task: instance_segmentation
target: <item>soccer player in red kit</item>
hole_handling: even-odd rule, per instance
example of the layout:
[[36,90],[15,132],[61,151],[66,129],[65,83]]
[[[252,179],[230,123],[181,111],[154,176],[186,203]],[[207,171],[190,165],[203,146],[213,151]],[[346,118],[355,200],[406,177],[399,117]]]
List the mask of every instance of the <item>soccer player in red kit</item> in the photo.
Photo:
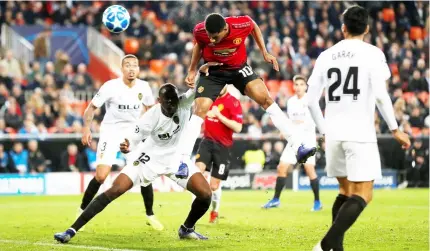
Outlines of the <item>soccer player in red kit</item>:
[[195,40],[190,67],[185,81],[190,87],[194,87],[194,81],[197,74],[197,66],[201,57],[206,62],[215,62],[219,64],[209,68],[208,74],[202,74],[197,81],[194,112],[180,140],[180,146],[181,163],[177,175],[186,177],[188,173],[188,166],[185,162],[189,160],[196,140],[199,135],[200,128],[209,109],[226,84],[232,83],[240,92],[254,100],[268,112],[274,124],[283,134],[289,142],[288,147],[292,147],[296,153],[297,161],[301,163],[305,162],[307,158],[315,154],[316,147],[307,148],[302,145],[300,133],[294,131],[292,123],[270,96],[266,86],[262,80],[247,63],[247,57],[245,43],[246,38],[251,34],[260,49],[266,62],[272,63],[275,70],[280,71],[276,58],[267,52],[261,31],[257,24],[248,16],[229,17],[225,18],[221,14],[213,13],[207,16],[205,21],[196,25],[193,32]]
[[221,198],[221,180],[227,180],[229,171],[230,161],[230,149],[233,143],[233,132],[239,133],[242,129],[242,109],[239,100],[228,93],[226,85],[222,90],[219,96],[212,105],[210,111],[208,112],[204,122],[204,136],[199,147],[196,158],[196,164],[202,172],[207,171],[211,173],[210,184],[212,192],[212,210],[210,216],[210,223],[214,223],[217,219]]

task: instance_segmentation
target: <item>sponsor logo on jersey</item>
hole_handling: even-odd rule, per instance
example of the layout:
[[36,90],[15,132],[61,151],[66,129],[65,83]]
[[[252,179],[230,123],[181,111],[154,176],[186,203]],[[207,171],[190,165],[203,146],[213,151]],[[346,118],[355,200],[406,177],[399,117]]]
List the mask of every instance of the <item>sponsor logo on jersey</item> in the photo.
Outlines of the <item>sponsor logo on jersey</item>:
[[121,110],[136,110],[140,108],[140,104],[135,104],[133,105],[118,105],[118,109]]
[[101,153],[100,156],[101,160],[103,158],[104,154],[105,153]]
[[233,28],[239,29],[249,27],[251,26],[251,22],[247,22],[243,23],[231,24]]
[[143,94],[141,93],[138,94],[138,99],[141,100],[142,100],[143,96]]
[[228,48],[226,49],[222,49],[214,50],[214,55],[221,56],[230,56],[234,53],[236,52],[237,48]]
[[137,160],[133,162],[134,167],[135,166],[137,166],[141,163]]
[[168,133],[160,134],[158,134],[158,138],[161,140],[169,140],[176,134],[180,131],[180,126],[178,125],[176,129],[171,133],[173,134]]
[[199,92],[197,93],[202,93],[204,91],[204,87],[202,86],[200,86],[197,91]]
[[233,41],[234,44],[237,45],[238,45],[242,43],[242,38],[235,38]]

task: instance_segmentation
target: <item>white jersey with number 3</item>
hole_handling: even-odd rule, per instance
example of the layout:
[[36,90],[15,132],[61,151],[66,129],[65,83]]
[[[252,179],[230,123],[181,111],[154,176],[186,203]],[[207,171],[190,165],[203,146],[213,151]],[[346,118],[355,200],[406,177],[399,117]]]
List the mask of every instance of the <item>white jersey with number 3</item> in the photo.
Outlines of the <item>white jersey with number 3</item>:
[[[391,76],[385,57],[382,51],[374,46],[357,39],[350,39],[341,41],[332,47],[323,52],[318,58],[308,83],[314,90],[318,90],[311,95],[318,96],[325,87],[326,110],[325,108],[325,132],[327,139],[338,141],[369,142],[376,142],[376,134],[374,124],[375,104],[377,96],[386,91],[385,81]],[[310,97],[308,94],[308,99],[316,99],[319,97]]]
[[131,124],[138,120],[142,113],[143,105],[147,106],[151,106],[155,104],[155,100],[148,82],[139,79],[135,79],[135,83],[132,87],[128,87],[121,78],[106,81],[92,100],[92,104],[97,107],[101,107],[104,103],[106,107],[106,112],[101,125],[119,125],[119,126]]

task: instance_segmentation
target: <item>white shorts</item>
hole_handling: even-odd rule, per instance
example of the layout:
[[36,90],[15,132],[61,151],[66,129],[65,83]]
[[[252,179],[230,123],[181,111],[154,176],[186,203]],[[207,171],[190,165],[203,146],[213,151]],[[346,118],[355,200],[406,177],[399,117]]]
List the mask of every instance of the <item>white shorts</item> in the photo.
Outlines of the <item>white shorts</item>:
[[129,127],[122,126],[102,125],[100,131],[100,135],[98,143],[97,148],[96,166],[101,165],[106,165],[111,166],[116,163],[116,159],[117,155],[120,150],[120,143],[124,142],[125,135],[129,129]]
[[376,142],[372,143],[360,142],[330,141],[326,141],[326,147],[327,175],[330,177],[346,177],[350,181],[358,182],[371,181],[377,179],[382,178],[381,163],[380,161],[379,150]]
[[[171,170],[167,169],[165,173],[157,173],[151,170],[148,166],[137,161],[132,162],[130,161],[122,170],[121,172],[129,177],[133,183],[133,185],[139,185],[145,187],[149,185],[157,178],[161,176],[166,176],[175,182],[180,186],[185,189],[187,189],[187,184],[190,178],[196,173],[202,173],[194,164],[190,162],[188,166],[189,170],[189,174],[187,178],[183,179],[180,179],[175,176],[175,172]],[[179,163],[178,166],[179,168]]]
[[[288,145],[284,148],[284,149],[280,158],[280,162],[294,165],[295,164],[297,163],[296,153],[294,149]],[[303,143],[307,146],[309,147],[316,146],[316,135],[314,134],[310,136],[307,136]],[[315,155],[308,158],[305,164],[315,165]]]

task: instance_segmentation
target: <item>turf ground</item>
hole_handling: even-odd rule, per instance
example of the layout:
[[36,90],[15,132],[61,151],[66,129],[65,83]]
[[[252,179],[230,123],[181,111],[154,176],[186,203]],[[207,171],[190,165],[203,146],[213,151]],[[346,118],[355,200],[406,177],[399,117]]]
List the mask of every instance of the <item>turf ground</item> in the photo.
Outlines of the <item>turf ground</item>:
[[[76,209],[80,201],[81,196],[28,196],[16,197],[12,196],[0,197],[0,250],[110,250],[114,251],[137,250],[257,250],[310,250],[320,239],[328,228],[331,220],[331,205],[337,193],[324,191],[320,194],[325,208],[320,212],[310,212],[312,197],[310,192],[294,192],[286,191],[282,196],[282,205],[279,209],[263,210],[259,207],[271,197],[273,191],[225,191],[221,207],[221,218],[218,224],[208,224],[208,214],[197,224],[197,230],[211,238],[209,241],[180,241],[177,237],[177,229],[187,215],[192,197],[187,193],[155,193],[155,212],[166,228],[163,232],[157,232],[145,225],[144,206],[139,194],[127,194],[110,205],[90,222],[84,232],[80,233],[67,245],[57,244],[53,239],[53,234],[66,229],[74,220]],[[409,250],[414,251],[429,250],[429,190],[381,190],[375,192],[374,201],[366,209],[357,222],[347,234],[345,242],[345,250]]]

